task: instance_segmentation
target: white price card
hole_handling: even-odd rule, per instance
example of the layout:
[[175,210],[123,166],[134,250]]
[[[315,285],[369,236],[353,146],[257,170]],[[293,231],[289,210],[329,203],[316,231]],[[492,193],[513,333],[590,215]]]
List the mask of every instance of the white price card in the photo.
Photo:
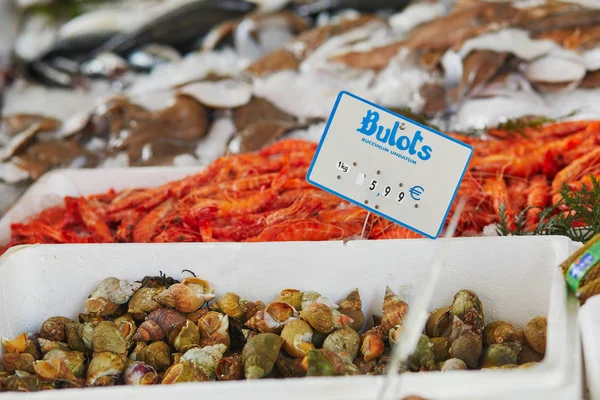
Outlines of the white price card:
[[339,94],[307,175],[309,183],[425,236],[433,239],[439,236],[473,152],[472,147],[442,133],[390,111],[350,93],[344,91]]

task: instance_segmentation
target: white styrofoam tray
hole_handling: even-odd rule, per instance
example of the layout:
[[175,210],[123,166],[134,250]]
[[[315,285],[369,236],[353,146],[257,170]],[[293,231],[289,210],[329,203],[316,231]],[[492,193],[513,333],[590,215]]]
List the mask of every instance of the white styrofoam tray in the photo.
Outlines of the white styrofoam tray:
[[600,344],[599,340],[600,336],[600,296],[593,296],[579,309],[579,322],[581,333],[585,366],[585,374],[591,400],[600,400]]
[[105,169],[72,169],[54,170],[45,174],[33,184],[13,206],[5,214],[0,221],[0,246],[7,244],[10,238],[10,225],[17,222],[21,222],[28,217],[39,213],[46,208],[62,204],[65,196],[70,196],[74,197],[104,193],[111,189],[122,190],[133,188],[149,188],[173,181],[201,171],[204,167],[149,167]]
[[[579,246],[563,237],[508,237],[504,238],[474,238],[372,241],[328,242],[163,244],[53,245],[15,247],[0,259],[0,337],[13,337],[23,331],[35,331],[46,318],[57,315],[75,317],[82,309],[85,299],[101,279],[110,276],[137,280],[160,271],[179,278],[183,269],[188,269],[214,284],[218,296],[232,290],[251,300],[272,301],[284,287],[318,291],[335,300],[340,300],[355,287],[359,287],[363,300],[363,310],[368,314],[379,313],[385,286],[389,285],[410,302],[426,275],[437,246],[445,240],[453,240],[447,251],[443,271],[429,307],[434,308],[450,304],[455,293],[461,289],[472,289],[482,298],[487,322],[503,318],[521,328],[535,315],[548,315],[547,353],[543,363],[531,369],[474,371],[434,372],[401,375],[402,390],[385,397],[396,400],[407,394],[421,395],[429,399],[540,399],[580,400],[582,391],[582,366],[576,314],[578,302],[568,296],[558,264]],[[134,396],[147,399],[184,398],[307,399],[374,399],[384,378],[373,376],[201,383],[150,387],[121,387],[59,391],[23,395],[33,399],[130,399]],[[10,399],[23,396],[3,393],[0,397]]]

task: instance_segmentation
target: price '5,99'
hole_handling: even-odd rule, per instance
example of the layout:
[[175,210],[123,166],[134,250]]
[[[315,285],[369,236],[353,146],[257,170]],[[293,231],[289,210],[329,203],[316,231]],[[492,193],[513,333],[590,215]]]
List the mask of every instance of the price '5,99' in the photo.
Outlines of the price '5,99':
[[[386,185],[383,191],[383,197],[388,198],[389,198],[392,193],[392,187],[388,185]],[[397,194],[396,198],[396,202],[400,204],[402,203],[405,197],[405,192],[401,191]],[[375,179],[373,179],[370,184],[369,189],[371,191],[375,191],[379,182]]]

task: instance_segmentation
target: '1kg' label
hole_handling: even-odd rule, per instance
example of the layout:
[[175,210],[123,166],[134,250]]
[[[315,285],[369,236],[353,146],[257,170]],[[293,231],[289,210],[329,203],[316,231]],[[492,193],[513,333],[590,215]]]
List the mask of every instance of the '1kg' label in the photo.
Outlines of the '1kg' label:
[[337,99],[307,175],[308,182],[359,206],[430,238],[437,238],[440,234],[448,213],[473,152],[471,147],[457,140],[347,92],[341,92]]

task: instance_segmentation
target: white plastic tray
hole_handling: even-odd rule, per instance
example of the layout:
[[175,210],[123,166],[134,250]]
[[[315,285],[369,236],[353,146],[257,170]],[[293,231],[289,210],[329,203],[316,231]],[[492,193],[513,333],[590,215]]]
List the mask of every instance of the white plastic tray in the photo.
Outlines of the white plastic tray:
[[203,167],[153,167],[110,169],[72,169],[54,170],[45,174],[28,189],[23,195],[5,214],[0,221],[0,246],[7,244],[10,238],[10,225],[17,222],[21,222],[26,218],[36,214],[51,206],[62,204],[65,196],[77,196],[97,194],[106,192],[111,189],[120,190],[132,188],[139,188],[154,187],[186,176],[201,171]]
[[591,400],[600,400],[600,307],[600,296],[594,296],[587,301],[580,309],[579,314],[579,320],[584,354],[585,368],[585,372],[589,394]]
[[[318,291],[338,301],[356,286],[363,296],[363,310],[368,313],[379,313],[385,286],[389,286],[410,300],[427,274],[427,267],[440,241],[414,240],[330,242],[165,244],[161,245],[138,244],[31,246],[15,247],[0,259],[0,337],[12,337],[24,331],[35,331],[46,318],[57,315],[75,317],[81,310],[85,299],[101,279],[110,276],[135,279],[161,271],[180,278],[182,269],[189,269],[213,283],[218,295],[232,290],[251,300],[272,300],[284,287]],[[446,262],[431,304],[431,308],[450,304],[456,291],[467,288],[478,292],[484,305],[486,320],[504,319],[522,328],[531,317],[548,314],[547,356],[539,366],[525,370],[461,371],[450,373],[433,372],[403,375],[401,391],[385,398],[399,400],[403,395],[416,394],[431,399],[529,399],[579,400],[582,396],[582,365],[576,313],[578,302],[568,296],[558,264],[579,246],[562,237],[509,237],[505,238],[456,238],[448,248]],[[57,399],[123,399],[140,398],[158,400],[167,398],[238,399],[374,399],[384,378],[374,376],[318,378],[203,383],[141,388],[125,387],[57,391],[23,395],[1,394],[2,399],[32,398]]]

